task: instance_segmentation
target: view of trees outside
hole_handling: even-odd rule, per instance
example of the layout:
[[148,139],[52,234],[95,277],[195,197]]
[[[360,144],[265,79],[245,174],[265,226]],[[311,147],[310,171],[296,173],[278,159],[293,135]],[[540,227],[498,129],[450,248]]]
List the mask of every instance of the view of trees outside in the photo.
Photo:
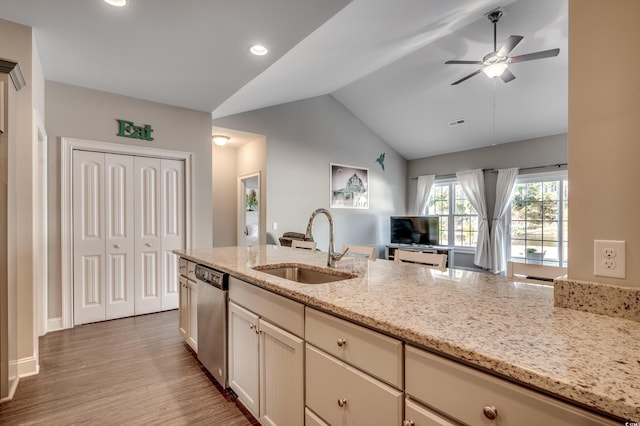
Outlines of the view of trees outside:
[[517,182],[514,189],[511,212],[511,258],[531,263],[561,264],[566,266],[567,253],[568,187],[566,179],[558,179],[533,182]]
[[[433,185],[428,203],[428,215],[440,215],[440,235],[439,240],[441,245],[453,245],[461,247],[476,247],[478,231],[478,216],[475,210],[471,205],[459,183],[446,183],[448,184]],[[450,241],[450,220],[452,220],[453,232],[453,241]],[[452,200],[450,195],[452,192],[454,195]],[[449,214],[453,210],[453,215]]]

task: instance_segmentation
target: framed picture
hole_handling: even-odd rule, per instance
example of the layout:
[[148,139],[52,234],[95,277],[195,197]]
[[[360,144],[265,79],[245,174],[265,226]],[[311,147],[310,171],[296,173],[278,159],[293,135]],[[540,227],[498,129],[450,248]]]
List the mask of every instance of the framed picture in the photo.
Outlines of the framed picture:
[[346,208],[369,209],[369,196],[368,169],[352,166],[336,164],[330,163],[330,208]]

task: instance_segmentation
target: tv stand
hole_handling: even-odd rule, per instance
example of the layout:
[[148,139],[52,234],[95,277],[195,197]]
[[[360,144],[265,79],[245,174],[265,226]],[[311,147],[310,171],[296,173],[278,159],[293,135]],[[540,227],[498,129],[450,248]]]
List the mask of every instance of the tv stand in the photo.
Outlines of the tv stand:
[[445,246],[419,245],[413,244],[389,244],[385,246],[385,258],[388,260],[394,260],[395,251],[399,249],[409,251],[442,254],[447,254],[447,267],[453,267],[454,263],[454,251],[453,247]]

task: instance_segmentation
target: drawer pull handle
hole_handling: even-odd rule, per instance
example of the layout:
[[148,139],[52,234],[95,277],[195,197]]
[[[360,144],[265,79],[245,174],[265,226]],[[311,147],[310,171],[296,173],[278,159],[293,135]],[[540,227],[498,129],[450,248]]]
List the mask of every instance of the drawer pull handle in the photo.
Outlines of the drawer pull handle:
[[338,406],[341,407],[345,407],[347,403],[347,400],[342,398],[339,398],[337,402],[338,402]]
[[402,424],[402,426],[415,426],[415,425],[414,421],[410,420],[404,420]]
[[342,347],[346,345],[347,341],[344,339],[339,338],[338,340],[337,338],[337,345],[340,347]]
[[494,420],[497,418],[498,414],[496,407],[492,406],[485,406],[482,410],[483,414],[486,418],[490,420]]

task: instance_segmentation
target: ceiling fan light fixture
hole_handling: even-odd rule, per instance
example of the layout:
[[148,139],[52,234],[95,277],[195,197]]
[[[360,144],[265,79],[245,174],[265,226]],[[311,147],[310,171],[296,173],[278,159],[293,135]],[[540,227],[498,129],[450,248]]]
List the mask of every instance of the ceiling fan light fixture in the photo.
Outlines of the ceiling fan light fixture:
[[482,70],[489,78],[495,78],[499,77],[505,72],[508,67],[508,63],[494,63],[484,67]]
[[127,0],[103,0],[108,4],[117,7],[122,7],[127,5]]
[[212,136],[212,140],[216,145],[221,146],[223,146],[228,142],[230,138],[229,136],[221,135],[214,135]]

